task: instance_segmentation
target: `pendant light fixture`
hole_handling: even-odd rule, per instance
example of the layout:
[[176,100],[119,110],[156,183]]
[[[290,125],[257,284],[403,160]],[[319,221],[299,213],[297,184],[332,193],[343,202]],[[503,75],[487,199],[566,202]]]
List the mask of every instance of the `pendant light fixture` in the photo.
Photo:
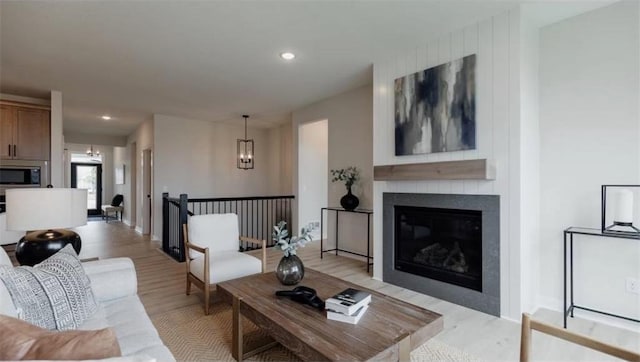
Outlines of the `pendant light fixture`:
[[253,139],[247,139],[247,120],[249,117],[249,115],[243,115],[245,128],[244,133],[244,139],[237,139],[237,168],[245,170],[254,169],[254,143]]
[[86,154],[89,157],[100,157],[100,151],[98,150],[97,149],[94,153],[93,147],[91,144],[90,149],[87,149]]

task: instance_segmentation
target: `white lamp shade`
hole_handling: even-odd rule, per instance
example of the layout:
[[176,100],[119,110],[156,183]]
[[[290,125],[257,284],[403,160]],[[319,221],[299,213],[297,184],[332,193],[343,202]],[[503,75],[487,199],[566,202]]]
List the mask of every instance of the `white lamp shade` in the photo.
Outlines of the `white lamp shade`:
[[632,191],[628,189],[621,189],[616,192],[614,200],[615,202],[614,216],[613,221],[617,223],[633,223],[634,199],[634,195]]
[[21,231],[68,228],[84,225],[87,223],[87,190],[83,189],[61,188],[27,188],[23,189],[6,189],[6,221],[8,230]]

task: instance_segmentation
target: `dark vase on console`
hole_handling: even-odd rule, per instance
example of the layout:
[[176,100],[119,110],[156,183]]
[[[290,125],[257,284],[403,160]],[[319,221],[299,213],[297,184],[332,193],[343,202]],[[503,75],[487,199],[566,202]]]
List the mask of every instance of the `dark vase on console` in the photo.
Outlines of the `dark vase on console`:
[[345,195],[340,199],[340,203],[341,205],[345,210],[352,211],[357,208],[359,204],[359,200],[356,196],[352,194],[350,185],[348,185],[347,188],[348,191],[346,195]]

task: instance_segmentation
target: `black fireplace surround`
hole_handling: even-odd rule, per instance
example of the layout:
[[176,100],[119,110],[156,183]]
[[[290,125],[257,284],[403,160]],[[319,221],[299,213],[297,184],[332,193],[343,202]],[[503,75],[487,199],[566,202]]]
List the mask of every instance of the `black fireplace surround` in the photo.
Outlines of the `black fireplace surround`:
[[383,193],[383,280],[387,282],[494,315],[500,316],[500,251],[499,195],[467,195]]

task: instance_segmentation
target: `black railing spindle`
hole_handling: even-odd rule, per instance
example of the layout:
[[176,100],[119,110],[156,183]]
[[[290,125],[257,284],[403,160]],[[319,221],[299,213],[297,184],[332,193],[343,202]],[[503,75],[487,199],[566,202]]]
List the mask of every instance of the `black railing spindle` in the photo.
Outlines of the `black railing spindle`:
[[[281,220],[285,220],[291,228],[291,200],[295,197],[291,195],[279,196],[239,197],[221,198],[199,198],[189,199],[186,194],[182,194],[177,198],[173,198],[167,193],[163,193],[162,213],[163,217],[162,236],[162,245],[163,251],[179,261],[185,261],[185,251],[182,225],[186,223],[189,215],[194,215],[214,213],[235,213],[238,217],[240,235],[261,239],[266,239],[268,247],[274,245],[271,236],[272,226]],[[240,246],[241,251],[259,248],[259,244],[243,242]]]

